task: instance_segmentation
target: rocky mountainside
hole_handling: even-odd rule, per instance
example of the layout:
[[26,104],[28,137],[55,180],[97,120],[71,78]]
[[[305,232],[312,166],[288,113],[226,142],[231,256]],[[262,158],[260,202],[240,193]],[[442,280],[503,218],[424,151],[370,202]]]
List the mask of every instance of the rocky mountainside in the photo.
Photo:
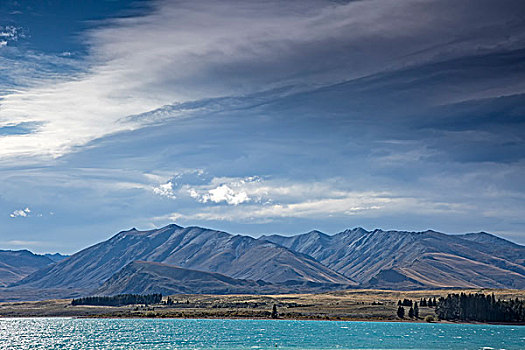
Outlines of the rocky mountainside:
[[284,283],[270,283],[261,280],[257,281],[232,278],[221,274],[181,268],[160,263],[140,261],[134,261],[126,266],[106,281],[94,294],[99,295],[110,295],[130,293],[142,294],[155,293],[161,293],[165,295],[178,294],[274,294],[278,293],[319,292],[348,288],[348,286],[328,283],[322,283],[291,281]]
[[147,231],[132,230],[120,232],[108,240],[87,248],[56,264],[40,270],[21,281],[16,285],[33,288],[76,288],[93,289],[98,287],[114,274],[130,263],[137,260],[162,263],[187,269],[193,269],[208,272],[217,272],[237,279],[260,280],[275,283],[291,281],[356,285],[352,280],[334,271],[306,255],[298,252],[294,252],[278,244],[245,236],[233,235],[224,232],[194,227],[185,228],[175,225],[169,225],[163,228]]
[[34,254],[27,250],[20,250],[16,251],[8,250],[0,250],[0,287],[4,287],[20,280],[32,273],[53,263],[54,261],[45,256]]
[[404,289],[458,287],[525,288],[525,247],[510,242],[486,233],[475,233],[463,235],[449,235],[433,231],[415,232],[374,230],[369,232],[360,227],[330,236],[317,231],[291,237],[275,235],[261,237],[260,240],[276,243],[297,252],[309,255],[324,265],[360,283],[361,287],[384,288],[400,288]]

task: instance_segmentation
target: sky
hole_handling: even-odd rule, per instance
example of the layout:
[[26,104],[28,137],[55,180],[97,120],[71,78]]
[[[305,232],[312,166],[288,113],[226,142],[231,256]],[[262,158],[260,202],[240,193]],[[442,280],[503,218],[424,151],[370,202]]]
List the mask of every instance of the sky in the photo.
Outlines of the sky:
[[488,232],[525,245],[525,5],[524,1],[462,0],[367,0],[357,1],[295,0],[244,1],[182,0],[161,1],[99,0],[4,0],[0,2],[0,249],[28,249],[35,252],[73,253],[129,228],[149,229],[175,223],[184,226],[199,226],[254,236],[275,233],[290,235],[317,229],[330,234],[350,228],[420,231],[431,229],[445,233]]

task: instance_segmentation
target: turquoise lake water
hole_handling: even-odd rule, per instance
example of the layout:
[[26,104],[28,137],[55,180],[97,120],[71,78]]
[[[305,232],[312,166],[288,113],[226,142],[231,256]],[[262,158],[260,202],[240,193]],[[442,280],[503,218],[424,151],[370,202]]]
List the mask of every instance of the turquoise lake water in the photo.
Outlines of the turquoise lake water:
[[0,319],[0,349],[182,349],[441,349],[479,349],[486,347],[497,349],[525,349],[525,326],[471,325],[449,324],[400,323],[325,321],[244,320],[147,319],[79,319],[57,318],[28,318],[26,319]]

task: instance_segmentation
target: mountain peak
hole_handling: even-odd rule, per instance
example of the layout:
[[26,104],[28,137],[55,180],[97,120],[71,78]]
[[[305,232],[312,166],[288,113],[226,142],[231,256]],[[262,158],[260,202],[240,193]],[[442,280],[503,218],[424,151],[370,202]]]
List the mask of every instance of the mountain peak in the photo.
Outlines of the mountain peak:
[[478,243],[487,244],[494,244],[500,246],[520,246],[510,241],[509,241],[487,232],[481,231],[482,232],[470,233],[466,233],[458,236],[466,240],[473,241]]
[[313,230],[305,234],[308,235],[322,237],[328,237],[330,236],[318,230]]
[[174,223],[170,223],[172,224],[169,224],[162,228],[180,229],[184,228],[183,227],[178,225]]

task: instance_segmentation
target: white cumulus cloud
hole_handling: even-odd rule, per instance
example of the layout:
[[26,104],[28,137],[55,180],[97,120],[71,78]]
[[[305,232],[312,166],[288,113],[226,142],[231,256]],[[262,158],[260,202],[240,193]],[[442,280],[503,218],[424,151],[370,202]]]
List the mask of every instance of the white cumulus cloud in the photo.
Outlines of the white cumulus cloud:
[[156,187],[153,187],[153,192],[158,195],[164,197],[172,199],[176,198],[175,194],[173,190],[173,183],[170,181],[167,182]]
[[217,203],[226,203],[230,205],[237,205],[252,201],[261,201],[262,197],[261,184],[262,180],[258,177],[248,177],[244,178],[214,178],[207,184],[191,187],[182,185],[181,190],[186,190],[191,197],[202,203],[206,203],[210,202]]
[[216,203],[225,202],[232,205],[237,205],[249,201],[250,199],[246,192],[242,191],[236,191],[231,188],[227,185],[221,185],[209,191],[207,193],[200,197],[201,201],[205,203],[211,201]]
[[31,210],[27,207],[24,209],[14,210],[10,215],[11,218],[20,217],[28,217],[31,212]]

